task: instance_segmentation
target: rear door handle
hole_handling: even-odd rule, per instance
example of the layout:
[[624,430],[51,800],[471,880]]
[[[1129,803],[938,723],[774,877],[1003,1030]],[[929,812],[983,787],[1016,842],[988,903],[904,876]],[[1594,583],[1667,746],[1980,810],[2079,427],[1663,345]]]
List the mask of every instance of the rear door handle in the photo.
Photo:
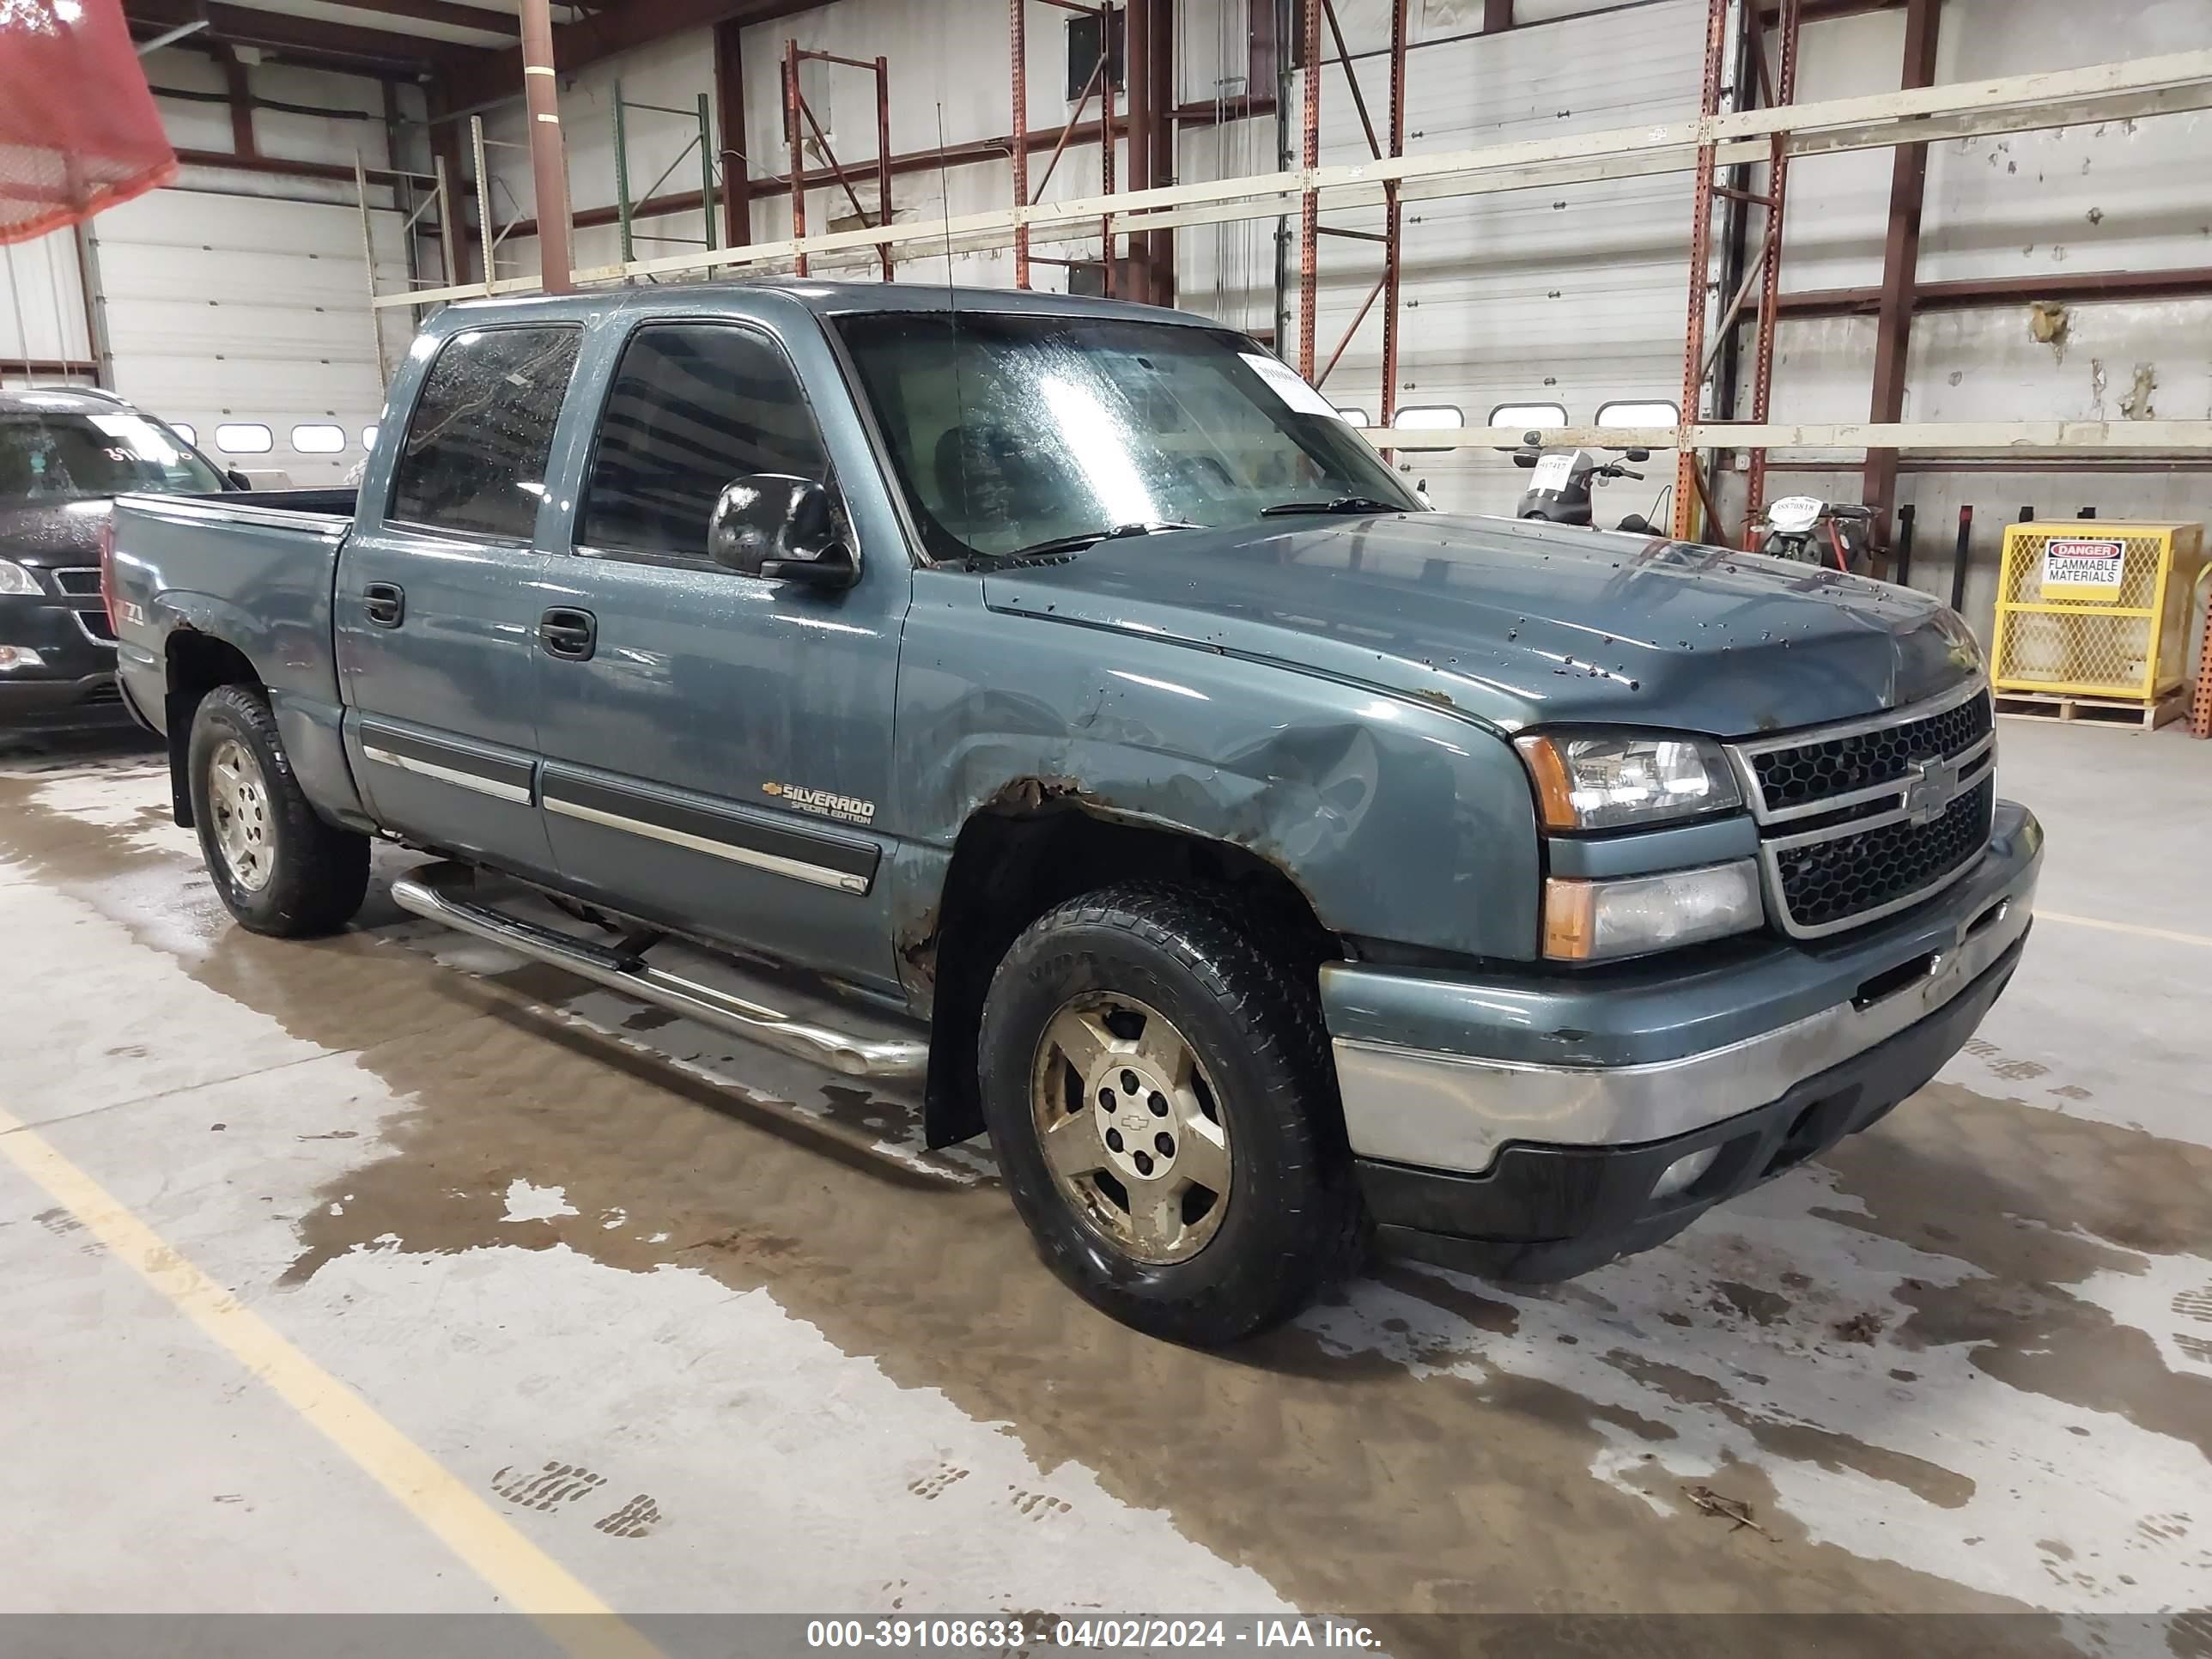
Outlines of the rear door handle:
[[591,611],[574,608],[555,607],[542,613],[539,628],[539,643],[548,655],[568,660],[586,660],[592,658],[596,649],[596,618]]
[[362,603],[367,619],[373,626],[395,629],[403,623],[404,614],[404,591],[396,584],[379,582],[366,584],[362,591]]

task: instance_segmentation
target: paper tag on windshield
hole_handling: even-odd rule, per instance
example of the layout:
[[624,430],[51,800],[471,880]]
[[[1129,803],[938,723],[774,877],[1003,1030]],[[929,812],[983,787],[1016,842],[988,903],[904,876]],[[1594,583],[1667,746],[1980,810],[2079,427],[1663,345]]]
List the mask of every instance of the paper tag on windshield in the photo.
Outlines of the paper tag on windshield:
[[1241,353],[1240,356],[1268,386],[1285,404],[1297,411],[1342,418],[1335,406],[1287,366],[1271,357],[1255,353]]
[[1571,478],[1574,456],[1569,452],[1542,456],[1534,467],[1531,488],[1535,490],[1550,491],[1564,491],[1568,486]]

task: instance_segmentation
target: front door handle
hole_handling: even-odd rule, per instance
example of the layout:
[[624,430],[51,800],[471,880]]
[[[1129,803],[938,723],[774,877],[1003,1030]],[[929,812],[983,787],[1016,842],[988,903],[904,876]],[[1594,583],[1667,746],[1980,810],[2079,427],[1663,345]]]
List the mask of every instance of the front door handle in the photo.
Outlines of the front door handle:
[[404,596],[403,588],[395,584],[378,582],[365,585],[362,597],[367,620],[374,626],[395,629],[403,623],[404,614]]
[[567,660],[586,660],[592,658],[596,649],[596,618],[591,611],[574,608],[556,607],[544,611],[538,626],[541,647],[550,656]]

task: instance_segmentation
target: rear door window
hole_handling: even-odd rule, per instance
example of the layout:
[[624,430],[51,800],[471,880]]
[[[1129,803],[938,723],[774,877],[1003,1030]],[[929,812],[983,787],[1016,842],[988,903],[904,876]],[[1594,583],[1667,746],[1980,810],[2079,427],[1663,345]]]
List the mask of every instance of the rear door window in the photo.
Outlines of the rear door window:
[[794,369],[774,339],[754,329],[732,325],[650,324],[640,327],[625,347],[602,415],[576,539],[592,550],[704,559],[710,515],[723,489],[743,475],[769,472],[828,483],[829,465],[823,441]]
[[544,491],[554,429],[576,359],[581,331],[573,325],[484,328],[456,334],[441,347],[416,397],[395,472],[387,515],[393,520],[455,533],[518,540],[530,539]]

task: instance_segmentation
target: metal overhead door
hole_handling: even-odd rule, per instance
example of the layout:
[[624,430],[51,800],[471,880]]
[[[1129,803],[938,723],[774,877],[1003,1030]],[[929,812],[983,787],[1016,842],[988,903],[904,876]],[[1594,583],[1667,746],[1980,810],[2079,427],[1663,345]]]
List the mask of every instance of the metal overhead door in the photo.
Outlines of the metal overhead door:
[[[337,484],[364,458],[363,430],[377,421],[383,403],[358,210],[355,205],[164,189],[102,213],[95,222],[99,280],[118,391],[164,418],[189,424],[211,459],[249,471],[280,471],[301,487]],[[376,210],[370,216],[377,240],[379,290],[404,289],[407,281],[398,214]],[[404,349],[405,312],[384,313],[389,360]],[[252,449],[264,428],[268,449]]]
[[[1685,173],[1410,202],[1405,205],[1398,406],[1456,408],[1469,426],[1485,425],[1498,405],[1556,406],[1573,425],[1592,422],[1608,402],[1679,401],[1692,180]],[[1698,0],[1662,0],[1474,37],[1450,27],[1472,9],[1417,3],[1407,62],[1407,150],[1413,155],[1573,136],[1694,113],[1699,100],[1705,9]],[[1400,461],[1445,509],[1510,514],[1527,478],[1504,454],[1487,449],[1400,453]],[[1342,237],[1322,241],[1316,373],[1326,364],[1382,270],[1379,247]],[[1324,386],[1334,402],[1375,414],[1380,404],[1381,322],[1370,313]],[[1356,161],[1369,155],[1357,112],[1333,58],[1323,72],[1322,165]],[[1648,510],[1672,475],[1671,453],[1651,460],[1649,484],[1614,483],[1597,501],[1600,523]],[[1388,54],[1359,64],[1377,131],[1388,117]],[[1361,5],[1376,16],[1355,29],[1352,7],[1339,6],[1352,43],[1388,39],[1382,7]],[[1379,232],[1381,209],[1329,212],[1323,223]]]

